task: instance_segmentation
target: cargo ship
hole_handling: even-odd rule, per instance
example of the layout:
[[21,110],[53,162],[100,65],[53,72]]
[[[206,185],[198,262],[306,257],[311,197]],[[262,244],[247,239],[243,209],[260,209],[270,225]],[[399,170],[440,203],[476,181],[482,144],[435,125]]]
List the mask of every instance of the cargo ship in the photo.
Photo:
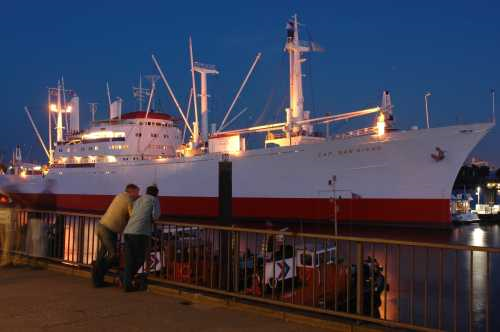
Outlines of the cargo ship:
[[[208,125],[208,75],[218,74],[216,67],[195,62],[190,39],[190,59],[192,84],[188,106],[181,107],[157,58],[153,54],[152,59],[159,75],[151,80],[151,88],[136,90],[147,97],[147,107],[122,115],[122,99],[112,100],[109,94],[109,119],[97,121],[93,118],[91,127],[83,130],[79,129],[79,99],[75,92],[66,90],[61,83],[49,91],[49,141],[46,145],[38,132],[38,137],[46,152],[49,162],[42,175],[19,174],[1,176],[0,189],[24,206],[70,210],[100,212],[105,210],[115,194],[121,191],[127,183],[135,183],[142,188],[155,183],[159,187],[162,213],[165,217],[182,218],[215,218],[218,214],[218,165],[221,160],[231,160],[233,190],[232,206],[233,218],[243,220],[328,221],[334,218],[340,222],[443,225],[451,223],[450,198],[455,177],[468,155],[495,124],[489,122],[433,128],[403,130],[396,128],[390,94],[385,90],[380,106],[338,114],[315,117],[305,110],[302,83],[302,65],[306,53],[320,50],[317,44],[299,39],[299,23],[296,15],[287,24],[287,34],[284,51],[289,55],[289,105],[284,111],[282,122],[231,130],[226,129],[239,114],[231,117],[233,107],[260,57],[258,54],[220,125]],[[336,123],[361,117],[373,118],[372,126],[346,132],[320,135],[314,130],[319,126],[332,126]],[[176,116],[153,111],[152,103],[159,78],[163,82],[178,112]],[[266,133],[260,148],[247,149],[247,138],[257,133]],[[201,94],[197,92],[197,80],[201,81]]]

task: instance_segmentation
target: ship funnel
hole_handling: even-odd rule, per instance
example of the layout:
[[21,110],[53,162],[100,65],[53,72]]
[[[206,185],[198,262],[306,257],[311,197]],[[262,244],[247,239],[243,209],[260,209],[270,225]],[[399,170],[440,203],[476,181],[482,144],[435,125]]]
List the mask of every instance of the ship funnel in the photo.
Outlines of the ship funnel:
[[121,119],[122,104],[122,100],[121,98],[117,98],[114,102],[111,103],[110,108],[110,120],[117,119]]

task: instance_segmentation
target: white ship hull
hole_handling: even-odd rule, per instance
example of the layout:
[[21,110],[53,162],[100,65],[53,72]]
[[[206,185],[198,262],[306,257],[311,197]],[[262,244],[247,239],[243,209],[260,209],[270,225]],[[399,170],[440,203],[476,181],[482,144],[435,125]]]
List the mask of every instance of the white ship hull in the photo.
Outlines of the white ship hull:
[[[412,223],[446,224],[451,222],[450,200],[453,183],[460,168],[471,151],[491,128],[492,124],[486,123],[417,130],[388,132],[381,138],[375,135],[325,141],[321,143],[244,151],[230,156],[233,166],[233,214],[235,218],[269,220],[328,220],[333,218],[333,204],[338,206],[338,220],[356,222]],[[86,168],[51,168],[46,176],[28,176],[24,178],[13,176],[3,176],[0,184],[3,190],[12,194],[19,202],[29,206],[46,207],[68,210],[103,211],[116,193],[121,192],[127,183],[135,183],[143,189],[153,183],[159,186],[163,216],[177,217],[216,217],[218,212],[218,163],[222,158],[221,154],[214,153],[190,158],[172,158],[161,161],[137,161],[100,164]],[[437,148],[444,151],[444,159],[432,158]],[[336,175],[335,194],[327,182]],[[333,194],[337,199],[333,203]]]

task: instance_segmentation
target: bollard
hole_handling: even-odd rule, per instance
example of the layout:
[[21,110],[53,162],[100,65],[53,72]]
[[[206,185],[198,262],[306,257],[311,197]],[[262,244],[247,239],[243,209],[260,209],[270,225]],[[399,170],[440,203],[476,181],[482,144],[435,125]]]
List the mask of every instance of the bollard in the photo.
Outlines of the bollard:
[[0,211],[0,266],[2,266],[10,264],[10,253],[12,250],[12,242],[14,238],[14,214],[12,208],[2,208]]
[[363,315],[363,302],[364,288],[363,290],[364,282],[364,278],[363,274],[364,270],[363,263],[363,242],[357,242],[356,245],[357,254],[356,265],[356,313],[359,315]]
[[222,161],[219,162],[219,195],[218,199],[219,209],[219,218],[220,222],[226,226],[231,223],[232,211],[232,162],[225,157]]
[[[224,155],[223,160],[219,162],[219,195],[218,199],[219,207],[219,222],[225,226],[229,226],[231,222],[232,212],[232,163],[228,159],[228,157]],[[230,292],[232,283],[231,273],[232,271],[231,267],[233,260],[232,256],[233,246],[231,232],[227,231],[220,231],[220,238],[219,251],[221,267],[219,272],[220,274],[221,288]]]

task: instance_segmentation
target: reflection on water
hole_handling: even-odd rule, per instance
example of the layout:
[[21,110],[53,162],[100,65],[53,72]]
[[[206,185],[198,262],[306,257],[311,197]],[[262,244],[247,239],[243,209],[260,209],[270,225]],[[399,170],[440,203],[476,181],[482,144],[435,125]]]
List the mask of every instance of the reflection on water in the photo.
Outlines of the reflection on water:
[[472,241],[471,241],[470,245],[475,246],[486,246],[486,232],[482,229],[478,227],[479,228],[474,228],[472,231],[471,237]]

